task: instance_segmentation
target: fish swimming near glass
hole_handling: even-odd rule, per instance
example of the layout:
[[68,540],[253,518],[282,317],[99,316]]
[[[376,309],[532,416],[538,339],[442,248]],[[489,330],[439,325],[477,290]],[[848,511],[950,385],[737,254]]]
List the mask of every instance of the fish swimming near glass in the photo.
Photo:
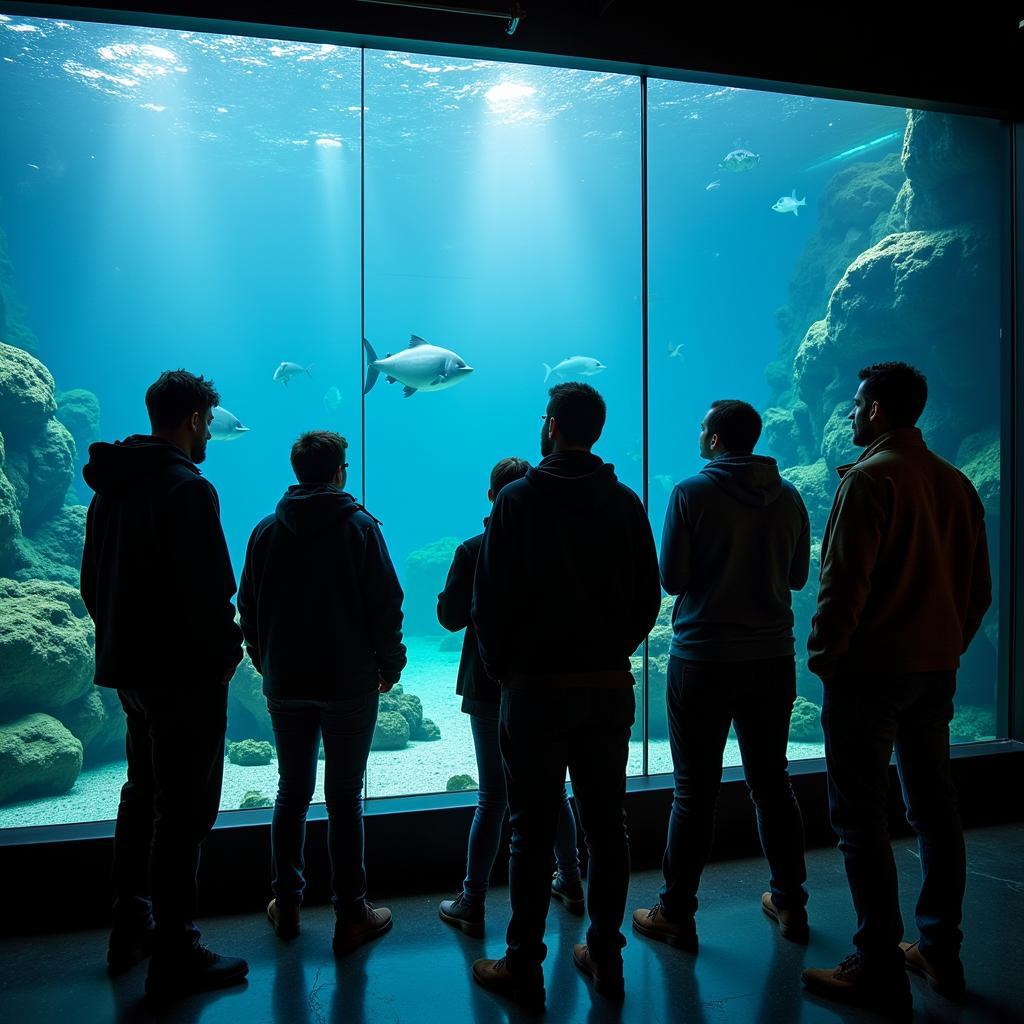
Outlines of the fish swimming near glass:
[[449,388],[466,379],[473,370],[456,352],[429,343],[418,335],[411,335],[408,347],[397,354],[388,353],[383,359],[378,358],[370,342],[364,338],[363,343],[367,360],[367,370],[363,394],[367,394],[374,386],[379,376],[383,374],[387,383],[403,383],[403,397],[407,398],[419,391],[437,391]]
[[293,362],[284,361],[276,368],[273,378],[275,382],[279,381],[287,386],[290,380],[305,373],[312,378],[312,365],[305,367]]
[[573,356],[564,359],[553,367],[546,363],[542,363],[545,373],[544,382],[546,383],[552,374],[564,379],[568,379],[583,376],[593,376],[608,368],[595,358],[584,356]]
[[806,205],[806,198],[797,201],[796,190],[794,189],[790,196],[781,196],[771,208],[776,212],[785,214],[792,213],[797,217],[799,208]]
[[231,441],[236,440],[249,432],[249,428],[243,425],[237,417],[226,409],[220,406],[215,406],[212,410],[213,419],[209,426],[212,441]]

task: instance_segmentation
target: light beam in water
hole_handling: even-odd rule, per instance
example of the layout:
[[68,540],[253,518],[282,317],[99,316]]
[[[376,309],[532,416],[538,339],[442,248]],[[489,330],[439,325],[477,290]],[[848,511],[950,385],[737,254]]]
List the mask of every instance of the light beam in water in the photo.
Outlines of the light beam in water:
[[887,134],[845,150],[836,155],[805,168],[805,172],[813,171],[880,147],[904,135],[903,131],[894,131]]

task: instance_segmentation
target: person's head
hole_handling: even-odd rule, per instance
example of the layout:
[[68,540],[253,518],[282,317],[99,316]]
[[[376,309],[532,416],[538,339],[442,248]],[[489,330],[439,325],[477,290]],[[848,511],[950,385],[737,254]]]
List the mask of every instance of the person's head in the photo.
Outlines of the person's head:
[[760,415],[749,403],[738,400],[715,400],[711,405],[700,425],[699,445],[701,457],[709,460],[728,454],[751,454],[761,434],[762,422]]
[[297,480],[302,484],[329,484],[344,488],[347,479],[347,465],[346,457],[348,442],[344,437],[332,431],[310,431],[301,435],[292,446],[290,460]]
[[207,442],[210,438],[209,425],[213,419],[212,409],[220,403],[220,397],[212,382],[182,369],[162,372],[146,393],[145,400],[153,435],[177,444],[196,465],[205,460]]
[[926,405],[928,392],[926,376],[908,363],[891,361],[864,367],[859,373],[860,384],[854,398],[854,406],[848,418],[852,421],[853,445],[866,448],[879,437],[891,430],[915,426]]
[[515,457],[509,457],[501,460],[492,468],[489,481],[488,500],[493,503],[504,486],[525,476],[530,468],[529,462],[523,459]]
[[550,389],[547,409],[543,419],[541,437],[541,452],[543,456],[560,451],[589,451],[599,438],[604,427],[606,416],[606,404],[600,394],[590,385],[580,382],[571,381],[557,385]]

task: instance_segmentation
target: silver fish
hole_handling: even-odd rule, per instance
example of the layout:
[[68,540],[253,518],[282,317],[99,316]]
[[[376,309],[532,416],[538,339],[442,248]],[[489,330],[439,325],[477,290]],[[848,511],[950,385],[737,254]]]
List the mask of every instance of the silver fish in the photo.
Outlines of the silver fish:
[[593,376],[608,368],[595,358],[583,356],[568,357],[552,367],[545,363],[541,363],[545,371],[545,384],[552,374],[564,379],[581,376]]
[[276,368],[273,378],[274,382],[281,381],[286,387],[291,379],[304,373],[312,377],[312,365],[305,367],[293,362],[284,361]]
[[407,398],[419,391],[437,391],[449,388],[466,379],[473,370],[458,354],[448,349],[432,345],[419,336],[411,335],[408,347],[395,355],[389,353],[382,359],[378,358],[370,342],[364,338],[363,343],[367,360],[367,371],[363,394],[369,393],[382,373],[388,383],[400,382],[404,385],[403,396]]
[[234,414],[219,405],[212,408],[213,419],[209,427],[212,441],[235,441],[249,431]]

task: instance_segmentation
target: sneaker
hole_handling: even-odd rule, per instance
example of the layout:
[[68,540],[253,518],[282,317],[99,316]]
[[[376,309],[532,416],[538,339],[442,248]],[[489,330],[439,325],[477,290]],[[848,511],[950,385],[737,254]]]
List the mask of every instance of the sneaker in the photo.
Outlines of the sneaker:
[[868,970],[865,966],[863,955],[858,952],[848,957],[835,968],[825,969],[807,968],[802,973],[802,980],[808,990],[823,997],[868,1008],[892,1020],[909,1020],[912,1014],[912,998],[909,982],[904,971],[888,971],[883,973]]
[[114,974],[124,973],[151,956],[153,948],[154,924],[151,917],[144,924],[126,925],[117,924],[112,928],[108,942],[106,958],[109,973]]
[[279,938],[286,940],[295,939],[300,933],[300,909],[298,904],[290,903],[284,903],[275,898],[270,901],[267,907],[266,914]]
[[146,997],[155,1002],[166,1002],[182,998],[192,993],[222,988],[242,982],[248,973],[249,966],[245,959],[221,956],[202,944],[195,944],[183,954],[155,954],[151,961],[145,987]]
[[587,943],[574,944],[573,961],[583,973],[592,978],[597,992],[609,999],[620,1000],[624,998],[623,962],[621,954],[599,965],[592,956]]
[[632,916],[632,927],[638,933],[654,940],[664,942],[694,955],[698,952],[699,944],[694,919],[690,917],[682,921],[670,921],[665,915],[660,903],[649,909],[637,909]]
[[392,912],[387,908],[374,909],[371,904],[366,903],[364,916],[353,919],[345,919],[337,917],[332,945],[335,955],[341,955],[350,952],[358,947],[383,935],[393,926]]
[[442,901],[439,906],[439,918],[473,937],[482,938],[484,934],[484,920],[485,914],[483,901],[472,901],[463,891],[455,899]]
[[540,964],[535,964],[526,969],[512,971],[505,957],[497,960],[483,959],[476,960],[472,966],[473,977],[476,982],[490,991],[508,997],[528,1009],[539,1011],[544,1009],[546,997],[543,974]]
[[585,909],[585,896],[581,880],[569,881],[562,879],[558,872],[555,872],[552,879],[551,890],[551,895],[562,903],[569,912],[577,916],[583,916]]
[[962,961],[956,956],[946,962],[928,958],[920,951],[919,942],[901,942],[900,946],[905,955],[906,968],[927,980],[932,989],[941,995],[955,1002],[963,1002],[966,996],[966,986]]
[[806,945],[809,941],[809,930],[808,917],[805,909],[801,907],[795,907],[783,910],[779,909],[773,900],[771,892],[765,892],[762,897],[761,904],[763,912],[770,918],[779,924],[782,937],[793,942]]

